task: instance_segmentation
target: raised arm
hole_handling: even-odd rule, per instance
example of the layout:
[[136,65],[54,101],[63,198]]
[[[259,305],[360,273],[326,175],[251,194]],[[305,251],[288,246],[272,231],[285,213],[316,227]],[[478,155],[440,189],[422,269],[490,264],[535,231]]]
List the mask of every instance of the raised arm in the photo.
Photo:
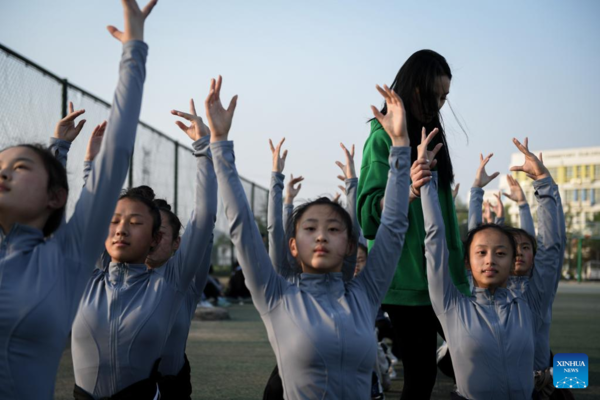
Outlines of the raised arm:
[[523,171],[534,180],[533,184],[538,205],[538,216],[537,251],[534,261],[533,275],[529,282],[529,289],[523,293],[531,308],[539,315],[545,317],[554,297],[554,290],[558,268],[562,261],[559,256],[562,245],[562,237],[559,230],[558,203],[556,196],[557,189],[547,169],[534,154],[529,151],[527,140],[522,145],[518,140],[512,139],[516,146],[525,156],[525,163],[521,166],[511,167],[511,171]]
[[211,131],[211,145],[219,187],[222,198],[226,216],[229,222],[231,239],[235,246],[237,255],[244,274],[246,284],[252,296],[254,304],[261,314],[270,311],[279,303],[284,288],[287,284],[284,279],[275,272],[267,253],[237,172],[233,150],[233,143],[227,140],[237,101],[237,95],[232,100],[227,110],[223,107],[220,100],[221,76],[217,81],[211,80],[211,89],[205,103],[207,117]]
[[493,156],[493,152],[484,158],[482,154],[480,154],[480,164],[477,170],[475,179],[470,192],[469,210],[468,217],[468,229],[471,230],[482,224],[482,213],[483,195],[484,193],[483,188],[499,175],[499,172],[495,172],[491,175],[488,175],[485,168],[488,163]]
[[284,225],[282,209],[282,205],[283,201],[282,196],[284,184],[284,176],[282,173],[285,166],[285,162],[288,152],[286,149],[281,156],[281,147],[285,139],[284,137],[275,148],[271,140],[269,140],[271,150],[273,158],[273,163],[271,175],[271,183],[269,193],[268,215],[267,226],[269,246],[269,256],[272,264],[276,271],[282,276],[287,279],[292,279],[296,273],[289,264],[286,250],[287,246]]
[[302,186],[301,182],[305,179],[302,175],[295,178],[293,174],[292,174],[289,181],[286,186],[286,193],[284,201],[283,212],[283,221],[285,233],[287,236],[290,221],[291,221],[294,209],[294,200],[297,196],[301,190]]
[[494,193],[492,194],[497,198],[496,203],[494,206],[494,212],[495,214],[494,223],[498,225],[504,225],[505,221],[504,211],[504,207],[501,198],[502,193],[500,191],[498,194]]
[[123,5],[125,13],[125,32],[120,32],[123,45],[119,79],[115,93],[102,150],[96,159],[89,178],[85,185],[77,202],[74,213],[64,230],[63,240],[65,251],[77,254],[81,262],[79,265],[86,266],[81,276],[86,277],[97,259],[101,254],[111,218],[128,171],[129,161],[133,150],[140,111],[145,73],[145,66],[148,47],[143,41],[143,29],[145,19],[155,4],[152,0],[143,10],[139,9],[135,1],[125,1]]
[[364,289],[375,313],[388,289],[396,269],[401,254],[408,225],[409,172],[410,166],[410,143],[406,127],[405,112],[402,102],[398,95],[386,86],[382,89],[377,85],[378,90],[386,100],[388,111],[385,116],[372,106],[375,117],[381,124],[391,139],[392,145],[389,151],[389,166],[390,170],[383,199],[384,203],[380,224],[365,269],[349,285],[355,284]]
[[193,99],[190,99],[190,113],[172,110],[172,114],[185,119],[191,123],[189,127],[180,121],[176,121],[177,125],[194,141],[192,145],[197,164],[196,187],[194,206],[190,219],[181,238],[181,245],[176,255],[170,259],[166,267],[171,267],[170,273],[181,291],[186,291],[194,277],[199,278],[205,282],[208,274],[210,263],[202,263],[210,247],[217,211],[217,182],[209,145],[211,132],[196,112]]
[[208,280],[210,267],[211,263],[211,256],[214,240],[214,235],[211,235],[208,246],[198,267],[195,274],[193,279],[192,284],[189,290],[193,291],[196,305],[201,299],[204,289]]
[[345,185],[343,192],[346,194],[346,210],[350,215],[352,222],[352,239],[354,246],[354,250],[352,254],[344,259],[344,263],[342,268],[343,278],[346,282],[354,277],[358,247],[358,242],[360,235],[360,227],[358,220],[356,209],[356,205],[358,178],[356,176],[354,161],[355,148],[354,144],[349,151],[341,142],[340,145],[345,155],[345,163],[336,160],[336,164],[342,171],[342,175],[338,175],[338,179],[344,181]]
[[535,231],[534,224],[530,208],[523,191],[518,181],[509,174],[507,176],[507,182],[509,186],[509,193],[503,192],[504,196],[517,203],[519,208],[520,224],[520,228],[524,230],[535,238]]

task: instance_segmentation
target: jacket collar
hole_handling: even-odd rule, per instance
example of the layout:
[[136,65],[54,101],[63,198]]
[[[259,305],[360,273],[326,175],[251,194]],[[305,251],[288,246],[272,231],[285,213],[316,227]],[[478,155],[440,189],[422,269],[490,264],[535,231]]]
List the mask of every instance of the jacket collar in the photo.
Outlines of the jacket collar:
[[111,284],[118,284],[129,285],[142,278],[153,271],[144,264],[130,264],[126,263],[110,262],[108,269],[108,279]]
[[11,253],[17,251],[26,251],[31,250],[45,240],[43,232],[36,228],[26,225],[14,224],[10,231],[6,235],[0,228],[0,242],[1,250],[7,253]]
[[315,295],[321,295],[327,293],[329,293],[336,298],[340,297],[345,292],[345,288],[343,278],[343,274],[340,272],[335,272],[331,273],[318,274],[310,273],[302,273],[300,276],[299,288],[303,291]]

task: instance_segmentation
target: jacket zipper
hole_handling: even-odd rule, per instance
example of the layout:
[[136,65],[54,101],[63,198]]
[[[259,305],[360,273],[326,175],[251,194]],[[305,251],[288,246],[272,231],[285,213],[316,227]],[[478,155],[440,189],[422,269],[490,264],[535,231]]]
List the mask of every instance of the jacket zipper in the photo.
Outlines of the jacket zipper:
[[110,324],[110,333],[112,350],[111,353],[111,362],[112,382],[113,386],[111,395],[117,393],[117,370],[116,366],[117,362],[117,348],[118,318],[116,311],[118,308],[119,292],[122,286],[123,270],[123,265],[118,265],[118,278],[115,287],[113,291],[114,295],[111,303]]

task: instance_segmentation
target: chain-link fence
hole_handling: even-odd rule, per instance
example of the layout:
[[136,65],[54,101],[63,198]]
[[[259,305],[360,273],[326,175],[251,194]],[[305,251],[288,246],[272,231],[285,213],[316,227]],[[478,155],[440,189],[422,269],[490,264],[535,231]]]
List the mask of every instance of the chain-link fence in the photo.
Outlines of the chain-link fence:
[[[77,109],[85,109],[86,128],[73,143],[68,158],[67,168],[70,192],[67,208],[67,217],[71,214],[82,187],[82,167],[88,140],[93,126],[108,119],[111,107],[109,103],[87,92],[0,44],[0,148],[23,143],[48,143],[57,122],[66,115],[68,102],[72,101]],[[196,164],[190,148],[181,144],[143,122],[139,122],[137,136],[129,176],[125,183],[126,187],[144,185],[152,187],[157,197],[166,199],[185,225],[193,208]],[[244,188],[258,224],[263,232],[266,226],[268,190],[242,177]],[[213,261],[218,264],[228,264],[233,258],[230,242],[219,236],[228,235],[228,226],[221,200],[219,203],[215,236],[221,240],[215,240],[222,248],[215,248]]]

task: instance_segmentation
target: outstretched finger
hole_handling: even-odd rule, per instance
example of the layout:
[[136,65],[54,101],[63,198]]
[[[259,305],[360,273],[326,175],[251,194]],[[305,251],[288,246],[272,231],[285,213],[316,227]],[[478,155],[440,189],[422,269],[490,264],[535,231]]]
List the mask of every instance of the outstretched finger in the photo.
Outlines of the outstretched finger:
[[238,96],[239,95],[235,95],[230,102],[230,103],[227,109],[227,112],[230,112],[232,115],[234,112],[237,104]]
[[[433,139],[437,134],[439,131],[439,129],[437,128],[435,128],[427,135],[426,136],[425,144],[428,145]],[[425,130],[425,128],[422,129]]]
[[143,8],[142,13],[145,19],[146,18],[147,18],[149,14],[150,14],[152,10],[156,5],[158,1],[159,0],[152,0]]
[[527,155],[530,153],[527,147],[522,144],[515,138],[513,138],[513,142],[518,149],[525,155]]
[[337,175],[337,179],[341,181],[345,181],[347,179],[342,175]]
[[117,40],[122,41],[123,36],[123,32],[122,32],[118,29],[115,27],[111,25],[110,25],[106,27],[108,28],[107,29],[111,35],[117,39]]
[[66,122],[75,120],[76,118],[85,113],[85,110],[83,109],[75,111],[70,111],[70,113],[65,117],[60,121],[62,122]]
[[489,176],[490,180],[490,181],[496,178],[499,174],[499,172],[495,172]]
[[286,137],[282,138],[278,144],[276,150],[277,148],[277,152],[279,152],[285,140],[285,138]]
[[542,164],[543,164],[543,155],[541,151],[539,154],[539,159]]
[[190,101],[190,114],[194,116],[197,116],[197,112],[195,106],[195,104],[193,98],[191,98]]
[[209,88],[209,92],[206,99],[205,100],[205,109],[208,116],[208,110],[209,108],[212,104],[215,91],[215,87],[216,83],[214,78],[212,78],[210,84]]
[[193,121],[195,116],[191,114],[186,113],[181,111],[175,110],[171,110],[171,114],[174,115],[181,117],[189,121]]
[[345,170],[345,165],[339,161],[334,162],[336,163],[336,164],[342,171],[343,173]]
[[286,149],[283,154],[281,158],[282,158],[282,161],[284,161],[284,163],[287,157],[288,151],[287,149]]
[[381,123],[382,119],[383,121],[384,116],[375,106],[371,105],[371,109],[373,113],[373,114],[377,121]]
[[269,139],[269,143],[270,147],[272,153],[275,153],[275,149],[273,143],[271,139]]
[[216,100],[219,100],[220,98],[220,93],[222,82],[222,77],[223,76],[219,75],[216,82],[215,91]]
[[78,135],[81,131],[86,122],[85,118],[84,120],[79,121],[79,123],[75,126],[75,130]]
[[443,146],[443,143],[438,143],[434,148],[431,153],[432,153],[432,157],[430,158],[434,158]]
[[379,85],[376,85],[376,88],[379,93],[383,96],[386,101],[386,103],[390,101],[392,100],[389,97],[389,95],[386,90],[382,89]]
[[183,122],[179,121],[175,121],[175,123],[183,132],[187,134],[189,127],[184,124]]
[[74,111],[74,107],[72,102],[70,100],[69,104],[69,108],[68,106],[69,113],[73,113]]

